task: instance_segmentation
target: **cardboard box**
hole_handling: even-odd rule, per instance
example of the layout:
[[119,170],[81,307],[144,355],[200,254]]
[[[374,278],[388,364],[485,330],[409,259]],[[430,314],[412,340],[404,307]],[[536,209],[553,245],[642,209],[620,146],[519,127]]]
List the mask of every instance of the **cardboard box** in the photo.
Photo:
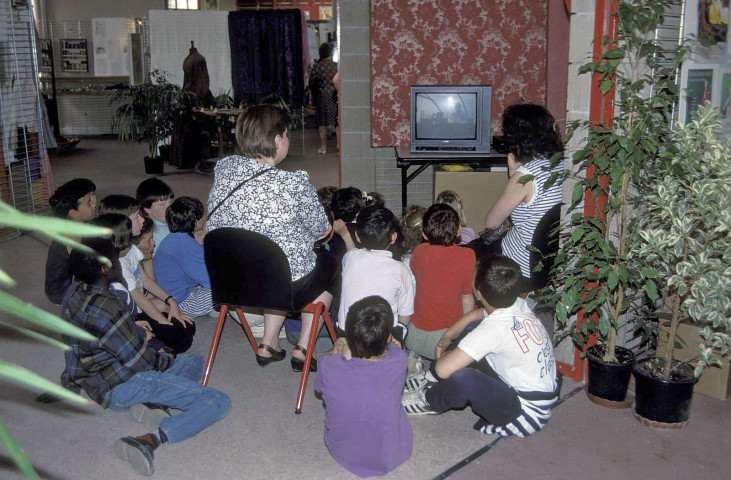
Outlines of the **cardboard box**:
[[[711,366],[704,369],[694,388],[694,392],[716,399],[725,400],[731,392],[731,364],[728,357],[724,360],[719,354],[714,352],[713,356],[721,361],[722,367]],[[676,341],[681,344],[682,348],[675,347],[673,355],[676,360],[685,361],[698,356],[698,344],[705,342],[700,336],[698,326],[686,324],[679,324],[676,335]],[[670,327],[662,325],[668,321],[660,318],[657,352],[657,356],[664,356],[667,350]],[[697,362],[690,362],[694,367]]]

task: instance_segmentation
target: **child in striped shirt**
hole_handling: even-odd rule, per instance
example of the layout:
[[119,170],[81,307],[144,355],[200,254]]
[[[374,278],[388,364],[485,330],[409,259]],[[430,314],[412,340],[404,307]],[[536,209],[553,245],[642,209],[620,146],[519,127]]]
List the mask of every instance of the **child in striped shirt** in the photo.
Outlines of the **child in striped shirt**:
[[547,332],[523,299],[519,297],[521,282],[521,271],[516,262],[504,255],[488,255],[478,262],[474,284],[474,294],[486,308],[469,313],[446,331],[436,347],[437,361],[432,363],[430,371],[412,375],[407,380],[402,402],[407,413],[413,415],[434,414],[470,406],[479,418],[473,428],[487,434],[512,435],[523,437],[540,430],[549,420],[552,406],[556,403],[560,386],[557,380],[553,348]]

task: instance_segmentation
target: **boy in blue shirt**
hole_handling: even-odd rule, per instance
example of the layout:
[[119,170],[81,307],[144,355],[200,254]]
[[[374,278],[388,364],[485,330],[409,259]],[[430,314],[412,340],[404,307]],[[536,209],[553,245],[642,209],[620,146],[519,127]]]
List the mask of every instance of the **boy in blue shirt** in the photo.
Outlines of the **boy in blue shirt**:
[[173,202],[167,210],[166,217],[170,232],[157,247],[157,254],[152,258],[157,283],[176,300],[183,314],[195,317],[206,315],[213,309],[211,286],[205,262],[203,245],[196,240],[195,233],[205,222],[203,204],[193,197],[180,197]]

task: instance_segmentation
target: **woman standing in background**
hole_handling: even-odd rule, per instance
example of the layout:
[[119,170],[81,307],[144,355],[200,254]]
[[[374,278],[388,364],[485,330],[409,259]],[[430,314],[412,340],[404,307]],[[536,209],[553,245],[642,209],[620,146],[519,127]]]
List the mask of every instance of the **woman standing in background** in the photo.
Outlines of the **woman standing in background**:
[[337,72],[338,67],[332,58],[332,49],[331,45],[327,43],[323,43],[319,49],[320,60],[316,62],[312,69],[309,82],[309,87],[313,95],[316,113],[316,119],[320,141],[320,147],[317,152],[323,154],[327,153],[327,145],[328,127],[335,127],[337,120],[337,102],[334,95],[335,91],[335,87],[333,83],[333,79]]

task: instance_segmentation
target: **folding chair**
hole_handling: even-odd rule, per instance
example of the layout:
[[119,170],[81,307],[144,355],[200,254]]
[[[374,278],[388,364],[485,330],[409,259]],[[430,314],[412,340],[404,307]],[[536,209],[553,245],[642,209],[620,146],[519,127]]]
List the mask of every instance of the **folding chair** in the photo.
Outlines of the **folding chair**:
[[333,343],[337,337],[328,311],[322,302],[299,305],[294,305],[291,274],[287,258],[277,244],[263,235],[239,228],[219,228],[207,234],[204,241],[205,260],[211,283],[213,301],[221,305],[219,316],[207,360],[202,383],[207,386],[229,308],[235,310],[255,355],[258,347],[241,307],[251,307],[286,312],[302,311],[313,313],[313,322],[308,342],[306,355],[296,402],[295,414],[300,414],[301,410],[314,349],[319,330],[317,326],[322,315]]

